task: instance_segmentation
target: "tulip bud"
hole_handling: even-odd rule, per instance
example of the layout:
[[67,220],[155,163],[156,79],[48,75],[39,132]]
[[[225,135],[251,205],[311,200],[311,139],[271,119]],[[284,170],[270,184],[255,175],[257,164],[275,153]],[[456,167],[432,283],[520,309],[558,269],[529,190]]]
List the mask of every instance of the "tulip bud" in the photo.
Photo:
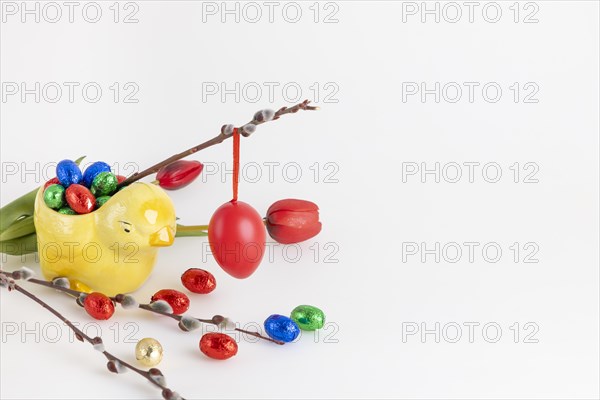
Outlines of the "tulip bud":
[[156,179],[158,183],[163,189],[172,190],[183,188],[189,184],[199,176],[203,168],[203,164],[198,161],[194,161],[178,160],[162,168],[157,174]]
[[286,199],[275,202],[271,205],[267,211],[266,226],[270,236],[279,243],[286,244],[298,243],[309,239],[317,235],[321,230],[322,225],[319,221],[319,217],[318,206],[314,203],[306,200],[290,199]]

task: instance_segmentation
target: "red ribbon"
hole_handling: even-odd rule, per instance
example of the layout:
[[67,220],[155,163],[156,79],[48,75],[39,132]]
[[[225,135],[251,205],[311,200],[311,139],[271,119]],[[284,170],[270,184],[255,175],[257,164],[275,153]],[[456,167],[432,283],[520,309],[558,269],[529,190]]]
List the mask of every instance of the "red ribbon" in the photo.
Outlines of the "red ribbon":
[[238,196],[239,176],[240,162],[239,157],[240,159],[240,135],[238,129],[234,127],[233,136],[233,197],[232,201],[237,203]]

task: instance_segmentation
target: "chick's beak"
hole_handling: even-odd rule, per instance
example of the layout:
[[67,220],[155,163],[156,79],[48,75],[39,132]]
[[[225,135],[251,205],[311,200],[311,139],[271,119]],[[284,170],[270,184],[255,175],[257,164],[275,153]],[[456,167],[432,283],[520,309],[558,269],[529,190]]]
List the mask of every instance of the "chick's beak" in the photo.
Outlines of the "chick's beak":
[[151,246],[160,247],[169,246],[173,244],[175,236],[175,233],[173,228],[169,226],[165,226],[155,233],[151,234],[149,242]]

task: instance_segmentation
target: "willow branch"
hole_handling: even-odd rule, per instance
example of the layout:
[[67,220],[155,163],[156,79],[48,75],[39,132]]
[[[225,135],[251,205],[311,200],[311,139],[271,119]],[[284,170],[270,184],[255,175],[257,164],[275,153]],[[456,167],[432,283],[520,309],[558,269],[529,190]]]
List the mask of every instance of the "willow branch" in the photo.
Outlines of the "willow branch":
[[309,105],[309,99],[304,101],[291,107],[282,107],[276,112],[269,110],[263,110],[256,113],[251,121],[246,124],[236,128],[231,125],[224,125],[218,135],[211,139],[182,152],[174,155],[140,172],[134,174],[126,179],[117,186],[122,187],[130,184],[158,171],[162,168],[180,159],[184,158],[202,150],[220,143],[233,136],[234,130],[238,130],[242,136],[248,137],[253,133],[257,126],[267,122],[277,120],[283,115],[295,113],[301,110],[318,110],[318,107]]
[[[189,331],[197,328],[199,326],[192,321],[196,320],[198,323],[211,324],[220,327],[227,327],[230,321],[226,318],[220,315],[216,315],[209,319],[190,317],[174,314],[169,307],[164,308],[156,306],[156,303],[144,304],[139,304],[135,303],[135,306],[140,309],[171,318],[179,322],[179,327],[184,331]],[[57,285],[55,281],[50,282],[33,278],[27,278],[28,282],[58,290],[76,298],[79,305],[82,306],[80,299],[88,293],[75,290],[61,285]],[[249,331],[238,328],[233,328],[233,330],[264,340],[280,345],[284,345],[284,342],[273,339],[267,336],[262,335],[257,332]],[[22,271],[7,272],[0,270],[0,274],[15,279],[24,279]],[[126,297],[133,298],[128,295],[119,294],[113,297],[109,297],[115,302],[124,306]]]
[[[86,341],[92,345],[96,350],[101,352],[106,358],[108,362],[107,366],[110,371],[116,373],[122,372],[126,369],[130,369],[161,389],[162,393],[164,399],[170,400],[183,399],[177,393],[172,391],[167,386],[163,374],[159,369],[153,368],[147,371],[135,367],[110,353],[104,349],[104,345],[101,337],[95,337],[93,338],[75,326],[74,324],[55,309],[35,295],[15,283],[13,279],[13,275],[19,276],[19,270],[9,274],[0,270],[0,282],[10,291],[14,290],[24,295],[37,303],[49,311],[70,328],[74,333],[76,338],[82,342]],[[34,283],[39,282],[39,280],[28,279]],[[20,277],[15,278],[20,280]]]

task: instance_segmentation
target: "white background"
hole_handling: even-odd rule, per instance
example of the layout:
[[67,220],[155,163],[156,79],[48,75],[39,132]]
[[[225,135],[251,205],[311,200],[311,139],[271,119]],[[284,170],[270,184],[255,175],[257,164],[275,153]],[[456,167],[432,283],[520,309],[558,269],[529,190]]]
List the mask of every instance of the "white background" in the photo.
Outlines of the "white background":
[[[159,288],[180,288],[179,275],[191,266],[213,271],[219,288],[209,296],[192,296],[191,314],[202,318],[221,313],[243,323],[261,323],[271,313],[287,314],[300,303],[322,307],[330,323],[319,337],[306,333],[299,342],[281,347],[241,340],[237,357],[221,363],[204,357],[197,348],[201,332],[182,333],[171,320],[120,309],[110,321],[97,324],[65,296],[31,285],[26,286],[93,333],[98,325],[109,350],[134,363],[134,342],[124,340],[135,322],[134,339],[156,337],[166,349],[161,368],[170,387],[188,398],[510,398],[598,398],[598,382],[598,131],[598,2],[541,1],[520,5],[517,23],[513,2],[498,2],[502,17],[494,24],[496,6],[479,2],[469,23],[468,7],[458,2],[463,18],[452,24],[456,10],[437,2],[441,16],[421,15],[422,3],[366,2],[320,3],[317,21],[312,1],[298,3],[303,16],[294,24],[294,10],[279,2],[269,23],[268,8],[261,2],[262,19],[252,24],[256,12],[239,3],[239,13],[221,17],[222,3],[204,4],[205,11],[216,5],[218,14],[203,13],[203,4],[189,1],[137,1],[136,23],[121,22],[134,8],[120,4],[119,22],[115,24],[112,2],[99,2],[103,15],[98,23],[85,22],[80,3],[70,24],[66,5],[58,22],[3,12],[1,31],[1,117],[2,205],[50,178],[44,166],[76,156],[143,168],[216,135],[222,123],[244,124],[258,108],[287,106],[295,92],[281,93],[284,84],[300,85],[303,98],[314,99],[318,87],[320,112],[300,113],[260,127],[255,135],[242,141],[242,163],[259,163],[262,177],[253,183],[256,169],[248,170],[239,195],[263,214],[273,201],[288,197],[313,200],[320,206],[323,231],[301,246],[299,261],[289,262],[297,249],[279,246],[252,277],[242,281],[228,277],[204,251],[206,239],[182,239],[161,252],[152,277],[135,295],[145,301]],[[106,370],[104,358],[87,345],[74,342],[65,326],[57,332],[56,318],[19,294],[1,291],[1,398],[160,398],[160,392],[132,372],[115,377]],[[230,174],[221,180],[222,162],[231,167],[230,141],[200,153],[196,158],[219,168],[219,172],[171,194],[182,224],[207,223],[213,211],[231,197]],[[478,242],[472,263],[464,246],[461,260],[452,264],[453,253],[422,257],[404,253],[408,242],[434,244]],[[47,101],[56,95],[6,95],[7,81],[33,88],[36,82],[79,82],[71,104],[66,86],[58,103]],[[406,96],[407,82],[425,83],[428,90],[454,81],[463,88],[462,97],[452,104],[455,93]],[[263,90],[224,96],[206,94],[207,84],[224,82],[229,90],[256,82]],[[136,103],[114,102],[113,82],[137,84]],[[448,166],[437,184],[433,174],[402,176],[408,165]],[[34,257],[5,257],[2,267],[12,271],[24,264],[38,270]],[[81,86],[95,81],[104,92],[95,104],[82,97]],[[502,249],[502,257],[495,263],[486,260],[480,251],[487,242]],[[481,87],[490,82],[503,90],[497,103],[483,97]],[[407,335],[408,326],[434,330],[439,322],[439,335]],[[481,175],[485,163],[497,163],[503,175],[497,183],[492,169]],[[462,179],[452,184],[455,172],[448,163],[462,164]],[[471,184],[465,162],[479,163]],[[478,83],[471,103],[464,81]],[[281,162],[269,180],[266,162]],[[524,183],[525,175],[537,167],[536,182]],[[511,246],[517,241],[521,248],[516,263]],[[273,99],[263,82],[276,82]],[[523,262],[533,248],[537,263]],[[453,344],[456,324],[462,328],[462,336]],[[471,341],[466,323],[477,323]],[[510,166],[519,162],[518,184]],[[498,325],[502,336],[492,343]],[[299,167],[302,177],[292,183]]]

